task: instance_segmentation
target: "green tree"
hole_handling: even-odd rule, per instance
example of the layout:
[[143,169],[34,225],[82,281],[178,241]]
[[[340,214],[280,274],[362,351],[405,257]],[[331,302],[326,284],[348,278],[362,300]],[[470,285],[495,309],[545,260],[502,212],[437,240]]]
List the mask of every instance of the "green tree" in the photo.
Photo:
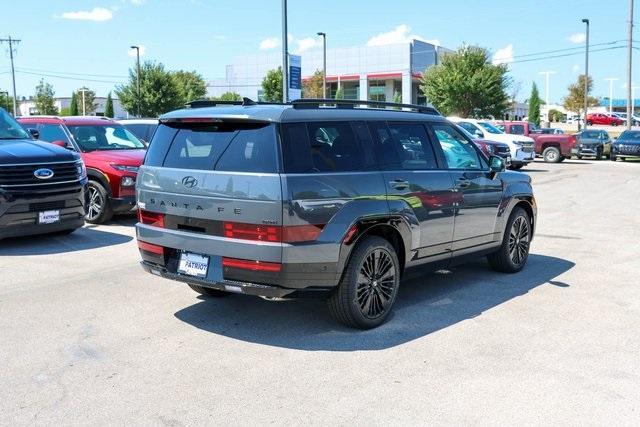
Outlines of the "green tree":
[[[152,61],[145,61],[140,70],[140,115],[148,117],[156,117],[169,111],[180,108],[184,105],[183,99],[171,73],[165,70],[164,66],[160,63],[156,63]],[[138,103],[136,73],[135,69],[129,69],[129,80],[127,84],[117,86],[115,92],[121,104],[125,110],[131,113],[137,114],[138,110]]]
[[92,115],[96,110],[97,106],[96,99],[95,101],[96,95],[94,91],[84,86],[76,91],[77,95],[77,102],[79,111],[84,115]]
[[479,47],[463,45],[454,53],[443,56],[441,63],[427,69],[423,76],[420,87],[430,103],[446,115],[456,114],[462,117],[482,117],[487,116],[502,117],[503,112],[509,107],[509,97],[507,93],[511,81],[507,74],[509,68],[504,64],[495,65],[491,63],[487,50]]
[[171,74],[177,88],[183,105],[194,100],[203,99],[206,95],[206,83],[201,75],[194,71],[186,71],[180,70],[172,73]]
[[393,101],[391,102],[398,103],[402,103],[402,95],[399,91],[395,91],[393,97]]
[[79,115],[77,96],[76,92],[72,92],[71,101],[70,99],[69,114],[71,116],[75,116]]
[[12,113],[13,111],[13,97],[9,95],[9,91],[0,90],[0,107],[4,108],[7,112]]
[[566,114],[565,114],[560,111],[555,109],[551,109],[548,113],[549,121],[552,122],[561,122],[565,120],[566,118]]
[[541,102],[537,86],[534,81],[532,88],[531,95],[529,101],[529,114],[528,112],[529,121],[532,122],[538,126],[540,125],[540,108]]
[[[585,75],[583,74],[578,76],[577,82],[572,84],[568,87],[568,93],[563,102],[563,106],[569,111],[578,113],[582,117],[584,117],[584,102],[585,92],[584,88],[585,82]],[[599,104],[598,99],[589,95],[587,102],[589,107],[596,106]],[[591,92],[593,85],[593,81],[590,76],[587,81],[587,94]]]
[[323,89],[323,72],[317,69],[310,78],[303,82],[302,87],[302,98],[324,98]]
[[271,102],[282,102],[283,98],[282,87],[283,77],[282,68],[278,67],[277,69],[273,69],[268,71],[262,82],[262,86],[263,94],[264,101]]
[[342,88],[338,88],[336,91],[335,95],[335,99],[339,100],[344,99],[344,93]]
[[110,91],[107,96],[105,107],[104,115],[107,117],[112,118],[114,117],[114,109],[112,96]]
[[224,93],[218,97],[215,97],[212,99],[216,100],[225,101],[242,101],[242,96],[235,92],[229,91]]
[[35,106],[39,114],[50,115],[54,115],[59,112],[55,106],[55,102],[54,98],[55,92],[52,85],[44,81],[42,78],[39,83],[36,87],[36,92],[34,98],[35,102]]

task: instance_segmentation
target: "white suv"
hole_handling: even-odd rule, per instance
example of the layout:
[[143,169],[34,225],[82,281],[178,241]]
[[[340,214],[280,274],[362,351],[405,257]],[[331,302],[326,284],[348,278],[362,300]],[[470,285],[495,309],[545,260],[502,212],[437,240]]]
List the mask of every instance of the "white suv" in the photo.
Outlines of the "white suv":
[[520,135],[506,134],[494,126],[489,121],[454,117],[447,117],[451,122],[455,123],[470,133],[475,137],[491,141],[504,143],[509,146],[511,153],[511,167],[514,169],[519,169],[524,166],[533,161],[535,157],[534,146],[534,139]]

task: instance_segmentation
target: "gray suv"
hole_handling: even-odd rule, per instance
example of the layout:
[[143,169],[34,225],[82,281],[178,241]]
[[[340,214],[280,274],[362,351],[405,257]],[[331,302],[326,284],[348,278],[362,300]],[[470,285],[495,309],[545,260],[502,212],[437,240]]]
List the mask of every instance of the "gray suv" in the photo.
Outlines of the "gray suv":
[[310,296],[327,297],[332,316],[348,326],[365,329],[380,326],[391,312],[402,277],[455,264],[468,255],[487,256],[492,268],[509,273],[520,271],[526,262],[537,216],[529,175],[505,171],[501,157],[485,157],[470,139],[430,107],[360,101],[302,100],[283,105],[257,104],[246,98],[240,105],[208,105],[171,112],[162,117],[136,181],[139,216],[137,235],[143,269],[155,275],[183,282],[204,296],[221,297],[235,292],[276,300]]

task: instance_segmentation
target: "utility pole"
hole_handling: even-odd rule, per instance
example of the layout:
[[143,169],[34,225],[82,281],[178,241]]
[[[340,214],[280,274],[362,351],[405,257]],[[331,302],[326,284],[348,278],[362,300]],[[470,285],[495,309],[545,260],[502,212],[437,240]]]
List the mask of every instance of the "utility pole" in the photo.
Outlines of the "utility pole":
[[557,73],[554,71],[542,71],[538,73],[545,76],[545,102],[547,106],[550,104],[549,97],[549,76]]
[[584,118],[583,129],[587,130],[587,116],[588,104],[589,70],[589,23],[590,25],[589,19],[582,19],[582,22],[586,24],[586,31],[585,54],[585,70],[584,93]]
[[612,103],[613,95],[613,82],[619,80],[618,78],[605,78],[604,80],[609,82],[609,114],[612,114],[612,107],[613,101]]
[[632,107],[632,61],[633,39],[633,34],[634,0],[629,0],[628,42],[627,53],[628,58],[627,71],[627,130],[631,129],[633,113],[634,113],[634,104]]
[[327,66],[326,68],[326,33],[322,32],[318,32],[317,35],[322,36],[323,40],[323,98],[328,98],[326,90]]
[[13,52],[14,54],[13,44],[17,44],[22,41],[18,39],[13,39],[9,35],[7,39],[0,39],[0,43],[7,42],[9,46],[9,51],[11,67],[12,78],[13,90],[13,114],[15,118],[17,115],[17,98],[16,91],[15,74],[14,61]]
[[282,51],[283,57],[282,74],[283,80],[282,78],[283,91],[282,95],[283,99],[283,103],[287,103],[289,99],[288,68],[288,34],[287,11],[287,0],[282,0]]
[[140,81],[140,50],[139,46],[131,46],[131,49],[135,49],[136,51],[136,66],[137,72],[136,70],[137,90],[137,113],[138,117],[141,117],[141,104]]
[[83,114],[81,115],[85,116],[86,115],[85,96],[85,92],[86,92],[89,90],[85,88],[81,88],[83,89],[79,89],[78,92],[82,92],[82,110]]

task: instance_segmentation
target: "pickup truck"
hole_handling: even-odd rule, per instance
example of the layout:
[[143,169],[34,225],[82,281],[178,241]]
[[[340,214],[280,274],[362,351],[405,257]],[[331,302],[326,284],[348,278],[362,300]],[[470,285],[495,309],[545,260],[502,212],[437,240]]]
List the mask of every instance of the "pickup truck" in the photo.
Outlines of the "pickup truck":
[[554,163],[562,162],[566,158],[571,158],[572,155],[577,155],[577,139],[575,135],[563,134],[544,134],[534,123],[519,121],[505,121],[498,124],[498,128],[509,134],[528,136],[534,140],[534,150],[536,155],[542,156],[545,162]]

